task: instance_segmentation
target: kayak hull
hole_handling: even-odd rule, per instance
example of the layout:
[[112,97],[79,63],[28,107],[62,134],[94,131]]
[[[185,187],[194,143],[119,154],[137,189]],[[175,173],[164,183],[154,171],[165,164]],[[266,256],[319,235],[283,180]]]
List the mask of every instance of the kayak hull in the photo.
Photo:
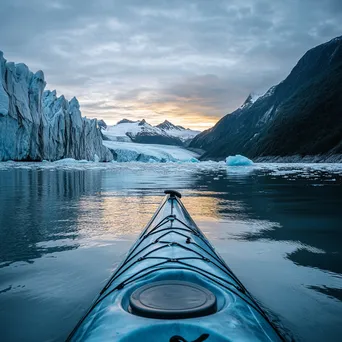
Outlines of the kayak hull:
[[[123,342],[136,341],[163,342],[176,341],[179,336],[185,341],[194,341],[200,338],[207,341],[282,341],[281,337],[260,307],[228,267],[193,221],[181,202],[176,196],[168,194],[147,226],[141,234],[90,309],[69,337],[69,341],[118,341]],[[132,295],[148,284],[157,284],[159,281],[172,286],[173,282],[187,282],[203,288],[215,296],[215,312],[205,313],[199,317],[165,319],[165,309],[158,317],[158,302],[156,317],[145,317],[140,314],[132,314]],[[172,296],[178,296],[176,292]]]

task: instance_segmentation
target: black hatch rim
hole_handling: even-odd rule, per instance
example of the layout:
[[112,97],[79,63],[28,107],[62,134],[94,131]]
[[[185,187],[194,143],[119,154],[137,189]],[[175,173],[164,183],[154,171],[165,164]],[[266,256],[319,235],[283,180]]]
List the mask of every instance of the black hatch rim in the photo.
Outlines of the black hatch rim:
[[183,281],[159,281],[144,285],[136,289],[131,295],[129,301],[129,310],[132,314],[148,318],[167,319],[174,319],[191,318],[210,315],[216,312],[217,308],[217,303],[216,296],[210,291],[202,286],[191,282]]

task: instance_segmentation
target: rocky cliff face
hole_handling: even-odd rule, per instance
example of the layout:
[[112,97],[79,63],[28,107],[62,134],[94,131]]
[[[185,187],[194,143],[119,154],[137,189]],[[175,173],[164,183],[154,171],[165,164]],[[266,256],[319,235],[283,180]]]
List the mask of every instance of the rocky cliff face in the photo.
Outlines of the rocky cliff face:
[[196,136],[190,146],[207,150],[202,159],[220,159],[233,154],[243,154],[251,158],[266,156],[317,155],[323,154],[330,155],[342,153],[342,37],[338,37],[326,43],[309,50],[299,61],[285,80],[268,90],[263,96],[256,98],[249,96],[243,105],[232,113],[225,116],[212,128]]
[[1,51],[0,53],[0,161],[10,160],[27,161],[55,160],[65,158],[85,159],[89,160],[108,161],[113,158],[111,152],[102,145],[101,133],[96,120],[82,119],[78,101],[75,97],[69,102],[62,96],[57,98],[55,91],[43,91],[46,85],[43,72],[32,73],[25,64],[14,64],[5,60]]

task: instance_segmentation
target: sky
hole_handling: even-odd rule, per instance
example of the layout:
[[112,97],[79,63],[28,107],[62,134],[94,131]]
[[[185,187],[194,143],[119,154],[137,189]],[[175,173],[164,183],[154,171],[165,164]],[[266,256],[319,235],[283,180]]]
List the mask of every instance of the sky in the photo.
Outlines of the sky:
[[223,116],[239,107],[250,93],[262,93],[285,78],[303,54],[309,49],[342,34],[342,0],[336,0],[132,0],[0,0],[0,49],[8,61],[23,62],[33,71],[43,70],[47,84],[46,89],[56,89],[59,95],[63,94],[70,99],[74,96],[78,97],[83,115],[92,118],[104,119],[109,124],[114,124],[123,118],[134,120],[145,119],[152,124],[157,124],[165,120],[191,128],[203,130],[213,125]]

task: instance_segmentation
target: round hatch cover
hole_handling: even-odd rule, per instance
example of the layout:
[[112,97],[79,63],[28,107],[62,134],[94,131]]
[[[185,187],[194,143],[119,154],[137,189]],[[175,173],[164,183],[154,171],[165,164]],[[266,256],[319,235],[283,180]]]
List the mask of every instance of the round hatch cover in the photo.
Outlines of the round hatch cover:
[[216,297],[211,291],[199,285],[190,282],[182,281],[160,281],[145,285],[135,290],[130,297],[130,309],[131,313],[141,316],[152,318],[169,319],[198,317],[208,315],[216,312]]

